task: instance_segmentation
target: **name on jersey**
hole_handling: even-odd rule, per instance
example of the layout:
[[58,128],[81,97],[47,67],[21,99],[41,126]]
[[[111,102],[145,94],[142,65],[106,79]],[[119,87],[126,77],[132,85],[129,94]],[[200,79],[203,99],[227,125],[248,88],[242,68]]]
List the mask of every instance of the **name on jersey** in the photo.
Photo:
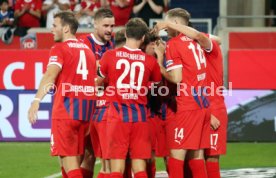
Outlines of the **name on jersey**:
[[130,53],[121,51],[117,51],[116,53],[116,57],[125,58],[127,58],[131,60],[136,60],[145,61],[145,55],[135,54]]
[[89,48],[86,44],[82,43],[75,43],[71,42],[66,44],[71,48],[85,48],[89,49]]
[[182,36],[180,39],[183,41],[194,41],[192,39],[186,36]]
[[122,98],[128,100],[126,99],[130,99],[137,100],[138,98],[138,94],[132,93],[124,93],[123,95],[122,93]]

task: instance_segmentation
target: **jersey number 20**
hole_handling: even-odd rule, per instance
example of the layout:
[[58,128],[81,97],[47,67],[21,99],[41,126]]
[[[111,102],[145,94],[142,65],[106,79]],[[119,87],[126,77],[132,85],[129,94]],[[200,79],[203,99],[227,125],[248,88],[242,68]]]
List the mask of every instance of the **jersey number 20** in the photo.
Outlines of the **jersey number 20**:
[[[142,83],[145,69],[144,68],[144,64],[141,62],[136,61],[130,64],[128,60],[124,59],[120,59],[116,64],[116,69],[122,69],[122,66],[124,66],[124,70],[123,72],[118,79],[116,84],[117,88],[132,88],[138,90],[142,89],[141,88]],[[129,75],[130,78],[129,83],[123,83],[124,78]],[[137,74],[136,73],[136,68],[140,69],[139,70],[137,83],[135,80]]]

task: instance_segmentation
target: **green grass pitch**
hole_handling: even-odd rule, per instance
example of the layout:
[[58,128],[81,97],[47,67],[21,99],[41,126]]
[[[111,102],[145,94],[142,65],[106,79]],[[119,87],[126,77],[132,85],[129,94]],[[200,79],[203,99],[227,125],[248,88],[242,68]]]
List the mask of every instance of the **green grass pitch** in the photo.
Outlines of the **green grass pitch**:
[[[0,177],[7,178],[5,177],[20,178],[40,178],[49,176],[59,172],[58,159],[50,156],[50,150],[49,143],[12,143],[2,142],[0,145]],[[275,153],[276,147],[276,143],[229,143],[227,149],[227,155],[221,158],[221,168],[224,169],[246,168],[269,167],[276,167],[276,157]],[[164,164],[162,159],[157,159],[157,171],[165,170]],[[95,171],[96,173],[99,169],[99,165],[97,165]]]

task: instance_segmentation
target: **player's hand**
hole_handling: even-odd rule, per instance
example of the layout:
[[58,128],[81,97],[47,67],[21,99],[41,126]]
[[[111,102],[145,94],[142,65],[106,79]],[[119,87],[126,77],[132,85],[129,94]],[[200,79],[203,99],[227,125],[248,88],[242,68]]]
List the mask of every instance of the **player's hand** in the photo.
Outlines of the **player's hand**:
[[154,27],[154,31],[157,33],[161,30],[169,28],[168,27],[168,23],[165,21],[156,21],[156,23]]
[[37,119],[37,114],[39,107],[40,104],[39,101],[35,101],[35,99],[32,103],[30,109],[29,107],[28,116],[29,122],[32,124],[36,123]]
[[165,52],[166,45],[164,41],[160,40],[159,40],[155,42],[154,50],[157,55],[162,55],[163,56]]
[[211,127],[213,130],[217,130],[220,126],[220,122],[215,116],[211,114]]

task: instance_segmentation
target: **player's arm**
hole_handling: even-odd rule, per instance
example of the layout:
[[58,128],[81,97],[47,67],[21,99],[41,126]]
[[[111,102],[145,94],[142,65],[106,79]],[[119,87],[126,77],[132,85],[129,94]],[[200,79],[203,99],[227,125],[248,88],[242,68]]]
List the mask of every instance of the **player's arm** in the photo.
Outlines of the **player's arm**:
[[104,82],[104,81],[107,77],[108,73],[108,65],[109,61],[108,63],[109,56],[108,58],[109,54],[108,56],[109,51],[105,52],[101,59],[97,64],[97,77],[98,75],[96,82],[97,80],[96,85],[98,86],[102,86]]
[[160,71],[163,77],[167,80],[173,83],[179,83],[182,79],[182,75],[178,75],[179,71],[177,70],[169,72],[167,72],[166,68],[164,66],[164,61],[165,47],[165,43],[163,41],[159,41],[155,44],[155,48],[154,49],[157,56],[157,61],[159,65],[160,69]]
[[162,29],[164,29],[169,28],[177,31],[184,34],[190,38],[193,39],[198,42],[203,49],[210,51],[212,50],[212,44],[210,39],[204,34],[200,32],[195,29],[185,25],[179,24],[163,21],[158,21],[156,25],[155,24],[155,29],[158,31]]
[[61,70],[61,69],[58,65],[52,64],[50,64],[47,69],[46,73],[43,76],[36,94],[35,97],[34,101],[33,101],[29,110],[28,113],[29,122],[32,124],[33,124],[36,122],[37,118],[37,112],[39,108],[40,102],[48,92],[49,91],[52,89],[54,82],[55,84],[56,79],[59,74]]
[[209,38],[212,40],[216,41],[218,45],[221,45],[221,38],[220,37],[215,35],[209,34]]

